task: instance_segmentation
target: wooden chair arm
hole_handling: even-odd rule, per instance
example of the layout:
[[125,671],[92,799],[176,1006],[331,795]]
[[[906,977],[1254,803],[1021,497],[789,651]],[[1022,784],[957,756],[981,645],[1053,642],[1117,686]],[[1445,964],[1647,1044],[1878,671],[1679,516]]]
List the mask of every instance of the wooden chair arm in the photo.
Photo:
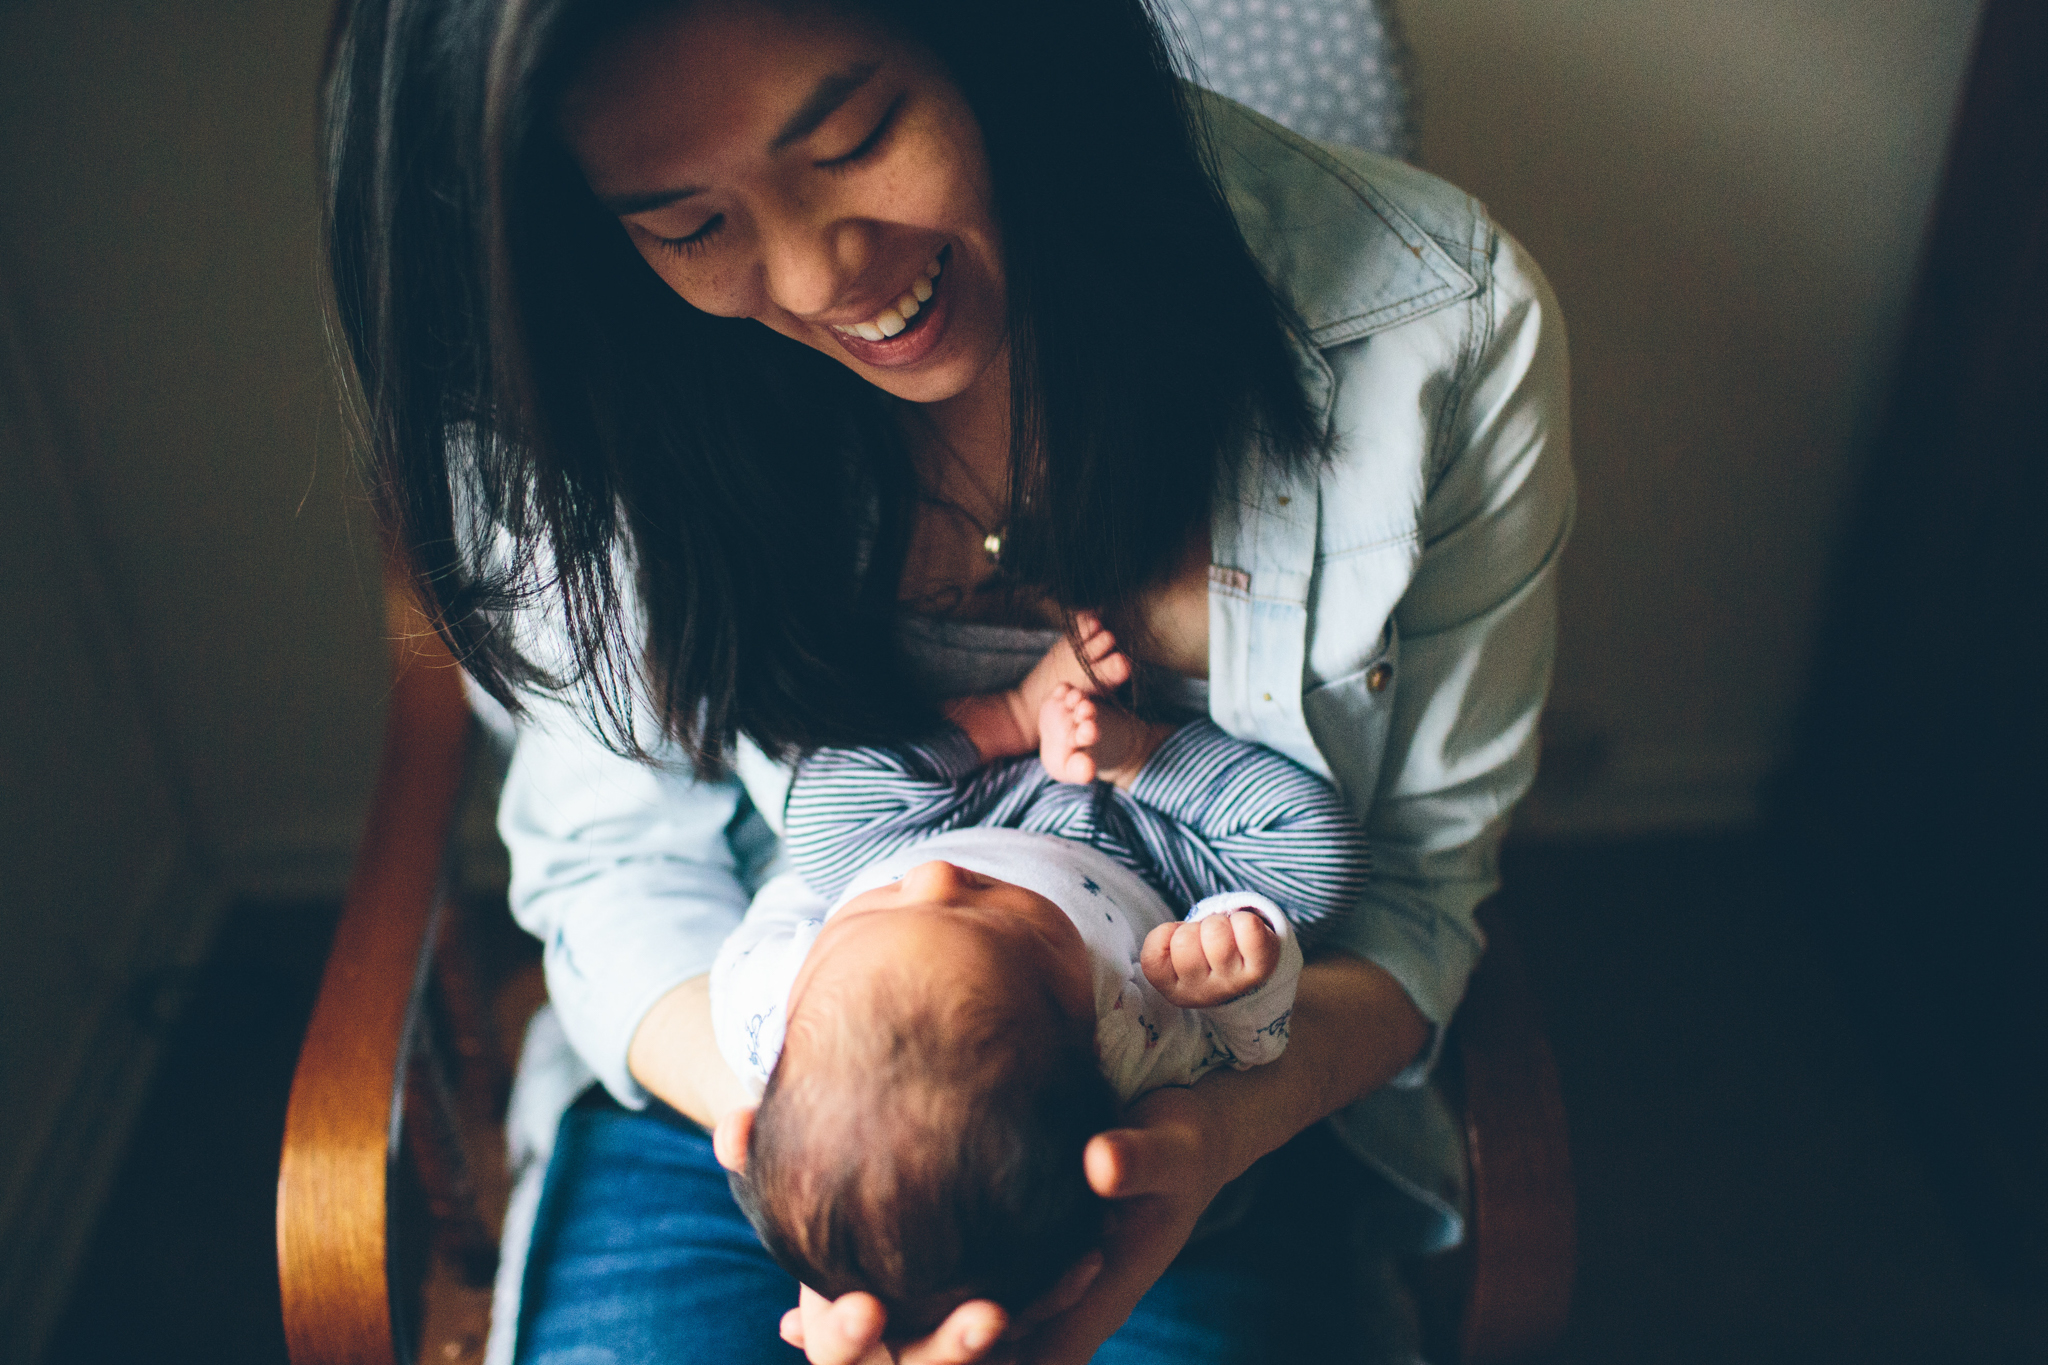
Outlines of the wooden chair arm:
[[1497,913],[1483,918],[1490,945],[1475,975],[1452,1036],[1462,1081],[1471,1217],[1464,1258],[1467,1280],[1457,1353],[1464,1365],[1486,1365],[1518,1359],[1555,1343],[1565,1327],[1576,1266],[1575,1191],[1561,1087],[1537,1003],[1515,940]]
[[459,670],[398,583],[389,586],[399,647],[375,794],[291,1091],[278,1182],[277,1237],[284,1328],[293,1365],[400,1365],[387,1268],[391,1252],[386,1231],[409,1027],[432,948],[444,857],[465,772],[470,722]]
[[[408,1062],[433,957],[445,856],[466,773],[471,723],[459,670],[396,581],[390,587],[398,657],[375,795],[290,1096],[278,1186],[278,1257],[284,1325],[292,1365],[410,1365],[410,1332],[392,1292],[396,1247],[390,1232]],[[1489,911],[1483,920],[1491,941],[1453,1030],[1451,1072],[1465,1122],[1471,1202],[1468,1243],[1428,1272],[1450,1312],[1437,1350],[1468,1365],[1496,1365],[1553,1344],[1564,1326],[1576,1264],[1574,1192],[1561,1089],[1533,992],[1508,927]]]

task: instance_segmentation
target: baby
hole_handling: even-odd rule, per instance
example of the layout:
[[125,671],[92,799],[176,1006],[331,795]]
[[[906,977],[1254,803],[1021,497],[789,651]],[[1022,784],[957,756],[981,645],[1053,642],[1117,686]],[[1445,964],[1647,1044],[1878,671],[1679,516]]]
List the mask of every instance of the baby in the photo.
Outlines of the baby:
[[[1187,1085],[1216,1066],[1250,1067],[1281,1055],[1305,939],[1356,904],[1369,866],[1361,833],[1329,785],[1278,754],[1232,738],[1204,719],[1173,727],[1143,721],[1090,695],[1127,680],[1132,666],[1097,621],[1082,619],[1077,650],[1062,641],[1015,690],[952,702],[949,724],[920,744],[818,751],[801,763],[786,806],[785,835],[798,870],[766,885],[719,955],[711,981],[720,1050],[742,1077],[763,1088],[758,1108],[728,1115],[715,1137],[740,1202],[771,1252],[799,1279],[831,1297],[861,1288],[884,1302],[892,1341],[926,1332],[966,1298],[991,1298],[1015,1312],[1039,1297],[1101,1239],[1103,1206],[1083,1178],[1082,1150],[1136,1095],[1163,1085]],[[1168,903],[1195,907],[1182,921]]]

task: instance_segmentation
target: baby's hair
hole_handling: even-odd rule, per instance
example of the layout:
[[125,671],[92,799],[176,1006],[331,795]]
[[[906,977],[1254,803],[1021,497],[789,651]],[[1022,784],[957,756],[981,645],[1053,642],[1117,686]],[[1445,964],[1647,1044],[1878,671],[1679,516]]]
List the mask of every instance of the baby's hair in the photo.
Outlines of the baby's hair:
[[989,1298],[1015,1314],[1042,1296],[1101,1240],[1105,1205],[1084,1180],[1083,1153],[1089,1138],[1115,1124],[1120,1102],[1098,1066],[1091,1031],[1069,1019],[1048,995],[1028,1009],[997,1009],[984,1002],[941,1011],[921,1003],[887,1010],[823,1039],[793,1026],[754,1119],[743,1175],[732,1176],[733,1193],[767,1248],[792,1276],[831,1298],[857,1289],[876,1295],[887,1311],[888,1341],[922,1336],[966,1299]]

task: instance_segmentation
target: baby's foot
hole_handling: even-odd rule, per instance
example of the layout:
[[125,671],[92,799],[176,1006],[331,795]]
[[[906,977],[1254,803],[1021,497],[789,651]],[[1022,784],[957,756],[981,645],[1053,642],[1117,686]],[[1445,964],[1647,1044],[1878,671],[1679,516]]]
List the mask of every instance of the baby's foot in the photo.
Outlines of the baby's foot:
[[1148,935],[1141,950],[1140,966],[1148,980],[1171,1003],[1182,1008],[1207,1009],[1242,996],[1268,980],[1277,968],[1280,955],[1279,938],[1260,915],[1247,909],[1226,915],[1216,914],[1198,921],[1161,924]]
[[1092,612],[1077,614],[1078,649],[1073,640],[1062,638],[1041,659],[1017,687],[1005,691],[958,698],[946,704],[943,712],[969,735],[983,761],[1031,753],[1040,748],[1040,716],[1052,691],[1065,684],[1085,693],[1119,686],[1131,677],[1132,663],[1116,646],[1115,637]]
[[1040,756],[1047,773],[1056,781],[1081,784],[1093,782],[1098,772],[1093,750],[1102,738],[1096,703],[1072,684],[1061,682],[1046,699],[1039,716]]
[[1076,636],[1060,638],[1046,653],[1016,689],[1020,726],[1036,728],[1045,702],[1059,685],[1070,685],[1085,694],[1097,694],[1121,686],[1132,674],[1130,659],[1117,648],[1115,637],[1093,612],[1076,613]]
[[1046,700],[1039,716],[1040,759],[1048,774],[1058,781],[1080,783],[1104,780],[1128,790],[1149,758],[1172,731],[1172,726],[1148,723],[1110,702],[1099,702],[1070,683],[1060,683]]

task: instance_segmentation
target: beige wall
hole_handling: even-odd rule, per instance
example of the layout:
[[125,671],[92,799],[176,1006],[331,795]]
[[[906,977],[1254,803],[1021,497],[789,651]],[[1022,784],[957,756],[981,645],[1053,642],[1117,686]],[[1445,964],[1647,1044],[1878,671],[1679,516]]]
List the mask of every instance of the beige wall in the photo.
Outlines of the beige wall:
[[129,633],[148,712],[189,803],[194,836],[231,891],[332,890],[338,883],[374,764],[382,670],[369,523],[345,498],[344,459],[320,332],[312,100],[326,17],[326,0],[258,0],[206,5],[34,1],[0,8],[0,266],[79,516],[120,627]]
[[385,671],[372,532],[349,499],[319,320],[312,103],[326,0],[256,0],[195,6],[156,0],[17,0],[0,8],[0,552],[6,571],[0,618],[11,651],[0,723],[0,930],[9,946],[0,1017],[0,1358],[33,1360],[122,1149],[161,1039],[226,902],[238,895],[333,895],[342,883],[376,757]]
[[[1486,199],[1552,272],[1573,330],[1583,514],[1567,572],[1554,756],[1541,823],[1570,829],[1741,816],[1783,745],[1807,661],[1829,546],[1893,345],[1974,19],[1975,0],[1724,0],[1405,0],[1402,10],[1417,57],[1425,161]],[[330,888],[342,865],[372,764],[380,673],[367,522],[348,501],[317,321],[310,98],[326,5],[319,0],[191,6],[13,4],[0,13],[0,259],[86,526],[206,854],[235,889]]]
[[[184,965],[224,895],[337,891],[375,762],[384,672],[370,526],[350,497],[319,327],[311,104],[327,1],[16,0],[0,8],[0,436],[9,475],[13,593],[0,595],[8,637],[25,662],[6,675],[7,927],[17,947],[9,1028],[101,1042],[35,1050],[40,1065],[6,1073],[6,1098],[32,1140],[5,1150],[0,1196],[11,1229],[81,1221],[148,1062],[149,1038],[96,1030],[133,985]],[[1974,0],[1401,0],[1417,59],[1425,163],[1482,196],[1549,268],[1573,328],[1582,518],[1567,568],[1552,759],[1531,824],[1552,831],[1630,830],[1744,817],[1785,743],[1806,668],[1831,544],[1893,350],[1975,16]],[[0,1292],[18,1326],[61,1282],[64,1249],[40,1235],[14,1239],[48,1264],[0,1263]],[[1914,622],[1900,622],[1901,687],[1915,678]]]
[[[1531,823],[1545,830],[1584,831],[1742,818],[1753,810],[1757,785],[1783,752],[1807,668],[1831,548],[1891,361],[1979,7],[1972,0],[1400,0],[1417,64],[1424,163],[1480,196],[1548,269],[1571,327],[1581,515],[1565,574],[1552,758]],[[1902,684],[1910,675],[1913,623],[1900,622]]]

